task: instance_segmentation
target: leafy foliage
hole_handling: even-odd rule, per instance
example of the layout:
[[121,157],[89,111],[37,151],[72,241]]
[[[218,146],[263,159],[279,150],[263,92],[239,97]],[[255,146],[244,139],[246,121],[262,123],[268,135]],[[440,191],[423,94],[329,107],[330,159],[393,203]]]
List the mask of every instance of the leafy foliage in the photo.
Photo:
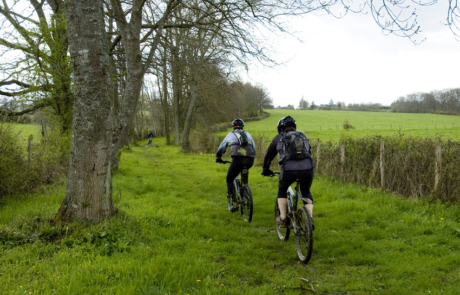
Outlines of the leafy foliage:
[[0,196],[5,195],[15,195],[29,191],[43,184],[50,184],[62,179],[68,168],[68,157],[70,145],[70,137],[62,135],[60,128],[52,128],[47,134],[45,138],[41,138],[41,142],[37,142],[33,140],[34,136],[29,134],[31,144],[29,147],[25,144],[26,140],[21,134],[22,126],[27,127],[27,125],[11,125],[2,123],[0,126]]

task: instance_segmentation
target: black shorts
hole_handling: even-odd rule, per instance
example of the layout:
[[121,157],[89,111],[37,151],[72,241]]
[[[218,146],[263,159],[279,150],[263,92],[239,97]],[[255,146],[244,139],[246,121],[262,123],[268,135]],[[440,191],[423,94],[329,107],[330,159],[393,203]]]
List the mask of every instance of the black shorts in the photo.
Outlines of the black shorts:
[[232,158],[232,162],[229,167],[226,180],[227,182],[228,193],[234,195],[235,191],[233,183],[234,179],[240,174],[243,169],[248,169],[252,167],[254,163],[254,157],[242,156],[233,156]]
[[313,169],[308,169],[306,170],[284,170],[280,176],[279,185],[278,198],[286,198],[286,193],[290,185],[294,183],[296,180],[300,180],[300,190],[303,198],[309,199],[313,204],[313,198],[310,191],[314,175]]

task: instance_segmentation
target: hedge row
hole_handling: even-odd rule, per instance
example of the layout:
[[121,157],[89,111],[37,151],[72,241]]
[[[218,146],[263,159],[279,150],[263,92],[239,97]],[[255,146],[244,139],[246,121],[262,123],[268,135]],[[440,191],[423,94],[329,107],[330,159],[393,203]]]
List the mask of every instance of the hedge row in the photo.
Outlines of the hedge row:
[[400,135],[387,137],[376,136],[358,139],[344,138],[338,143],[329,142],[325,143],[312,142],[313,153],[317,164],[317,172],[325,175],[342,179],[347,182],[374,187],[379,187],[409,197],[415,197],[432,195],[433,197],[449,201],[455,201],[460,200],[460,142],[430,138],[417,138]]

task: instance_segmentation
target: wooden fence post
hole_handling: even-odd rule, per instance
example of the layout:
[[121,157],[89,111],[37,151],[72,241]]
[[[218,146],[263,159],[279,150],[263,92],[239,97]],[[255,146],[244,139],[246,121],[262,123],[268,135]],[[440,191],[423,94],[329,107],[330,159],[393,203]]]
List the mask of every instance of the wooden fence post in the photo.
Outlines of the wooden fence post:
[[340,153],[341,169],[341,176],[344,177],[345,158],[345,146],[343,141],[340,141]]
[[260,145],[261,145],[261,154],[263,160],[265,156],[265,139],[266,138],[262,137]]
[[28,166],[30,166],[31,160],[31,150],[32,140],[32,136],[29,136],[28,139]]
[[442,162],[441,151],[441,143],[439,142],[436,143],[435,152],[435,177],[434,192],[436,192],[438,187],[439,182],[441,175]]
[[380,167],[381,181],[381,185],[382,189],[385,189],[385,185],[384,170],[384,141],[381,141],[380,144]]
[[317,144],[317,152],[316,167],[317,172],[319,172],[320,155],[320,151],[321,143],[319,138],[318,137]]

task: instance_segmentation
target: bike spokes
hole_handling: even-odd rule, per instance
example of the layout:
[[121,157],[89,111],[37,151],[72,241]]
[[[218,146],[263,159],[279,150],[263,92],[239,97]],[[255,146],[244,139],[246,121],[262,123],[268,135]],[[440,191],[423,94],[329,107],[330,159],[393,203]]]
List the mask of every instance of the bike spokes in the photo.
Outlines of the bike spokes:
[[312,252],[313,246],[312,224],[312,220],[310,216],[305,207],[302,207],[297,210],[296,215],[296,219],[297,223],[295,232],[296,248],[299,259],[304,263],[306,263],[310,260]]
[[252,193],[248,185],[244,185],[246,186],[243,189],[243,195],[241,199],[240,197],[240,203],[242,219],[245,221],[250,222],[252,221],[253,209],[253,204]]
[[289,227],[285,228],[280,227],[277,223],[277,219],[280,215],[279,204],[278,206],[278,201],[276,198],[275,203],[276,201],[275,208],[275,227],[279,238],[283,241],[287,241],[289,238],[290,233],[290,229]]

